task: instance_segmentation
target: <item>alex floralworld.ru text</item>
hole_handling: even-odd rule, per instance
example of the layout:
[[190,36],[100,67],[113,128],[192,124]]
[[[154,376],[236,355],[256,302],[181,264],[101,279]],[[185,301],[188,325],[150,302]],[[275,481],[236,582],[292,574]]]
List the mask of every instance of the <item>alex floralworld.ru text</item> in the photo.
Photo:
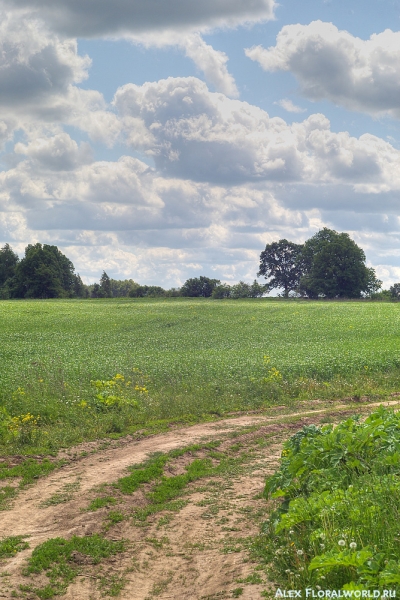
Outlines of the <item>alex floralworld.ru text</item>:
[[374,599],[383,598],[396,598],[396,590],[315,590],[311,588],[307,588],[304,590],[284,590],[278,589],[275,594],[275,598],[352,598],[376,598]]

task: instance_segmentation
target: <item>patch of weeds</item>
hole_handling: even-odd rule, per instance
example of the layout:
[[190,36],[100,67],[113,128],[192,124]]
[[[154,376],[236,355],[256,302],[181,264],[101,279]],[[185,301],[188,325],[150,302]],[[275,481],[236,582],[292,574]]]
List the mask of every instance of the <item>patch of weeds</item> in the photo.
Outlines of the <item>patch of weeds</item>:
[[230,553],[236,553],[240,552],[244,549],[250,547],[253,542],[250,538],[232,538],[226,537],[223,542],[224,546],[221,552],[225,554]]
[[110,511],[107,516],[106,523],[106,525],[108,528],[118,523],[123,521],[125,519],[125,515],[122,512],[118,511]]
[[151,595],[153,596],[157,596],[161,594],[166,591],[168,586],[170,583],[172,579],[172,574],[167,577],[167,578],[154,583],[151,591]]
[[10,503],[10,502],[17,494],[20,488],[16,487],[10,486],[5,486],[0,488],[0,510],[5,510],[9,507]]
[[163,511],[178,512],[188,504],[188,500],[182,499],[178,499],[180,500],[171,501],[164,504],[150,504],[144,508],[137,509],[134,513],[133,517],[137,525],[140,522],[144,523],[148,517],[156,513]]
[[149,494],[149,498],[155,503],[164,503],[173,499],[180,494],[183,489],[191,482],[201,478],[212,473],[212,463],[210,459],[206,458],[204,459],[196,459],[186,467],[186,473],[184,474],[171,477],[162,477],[161,482],[154,487],[153,491]]
[[95,511],[104,507],[106,507],[110,505],[114,505],[117,501],[115,497],[109,496],[105,496],[107,497],[99,497],[94,499],[89,505],[86,510],[89,511]]
[[[0,559],[4,558],[8,558],[13,556],[17,553],[27,548],[29,548],[29,544],[24,540],[26,536],[13,536],[11,537],[3,538],[0,542]],[[8,576],[2,573],[1,576]]]
[[125,541],[110,541],[96,534],[92,536],[82,537],[74,536],[69,540],[62,538],[56,538],[50,539],[35,548],[24,571],[24,575],[38,574],[45,572],[50,581],[49,585],[39,589],[34,590],[39,597],[49,599],[56,595],[65,593],[69,584],[73,582],[81,570],[80,564],[87,562],[93,564],[97,564],[103,559],[121,552],[125,549]]
[[172,521],[173,517],[172,515],[168,514],[163,517],[160,518],[157,525],[157,529],[162,528],[160,527],[165,526],[167,525]]
[[107,595],[113,597],[118,596],[119,594],[124,588],[127,582],[126,578],[124,576],[116,575],[108,575],[101,578],[99,584],[99,588],[103,593],[103,595]]
[[230,449],[231,452],[237,452],[244,447],[242,443],[235,443],[237,444],[232,444],[229,449]]
[[145,538],[145,541],[151,544],[154,548],[158,550],[163,548],[165,545],[169,545],[170,543],[169,538],[165,536],[161,537],[163,538]]
[[151,482],[162,477],[164,467],[169,459],[168,455],[158,455],[139,465],[129,468],[132,472],[131,474],[118,480],[114,485],[114,487],[120,490],[124,494],[131,494],[137,490],[142,484]]
[[40,461],[33,459],[26,459],[18,465],[10,466],[6,463],[0,463],[0,480],[6,480],[12,478],[21,478],[17,487],[7,486],[0,488],[0,510],[4,510],[8,508],[11,500],[16,496],[21,489],[30,484],[40,477],[47,475],[55,469],[60,467],[65,461],[52,462],[47,459]]
[[243,594],[244,588],[239,587],[231,591],[232,596],[233,598],[237,598],[241,596]]
[[244,578],[243,578],[236,579],[237,584],[238,583],[260,584],[264,583],[263,582],[263,580],[258,573],[253,573]]
[[52,505],[57,505],[63,503],[69,502],[73,497],[74,492],[78,490],[80,486],[80,481],[78,478],[75,482],[64,485],[61,491],[57,492],[50,497],[46,500],[39,504],[39,508],[45,508]]
[[[50,585],[46,585],[45,587],[41,588],[35,588],[30,585],[20,585],[19,587],[20,591],[34,593],[41,600],[47,600],[53,598],[55,594],[54,588]],[[14,597],[18,597],[15,592]]]

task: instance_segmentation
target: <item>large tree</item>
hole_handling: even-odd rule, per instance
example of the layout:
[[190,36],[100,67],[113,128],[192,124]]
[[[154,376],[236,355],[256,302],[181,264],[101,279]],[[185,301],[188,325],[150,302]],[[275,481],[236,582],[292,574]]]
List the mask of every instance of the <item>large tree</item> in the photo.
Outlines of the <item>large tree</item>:
[[289,292],[297,290],[300,280],[300,278],[303,273],[302,254],[303,246],[289,241],[285,239],[280,240],[266,245],[265,250],[261,252],[258,276],[264,275],[268,282],[268,288],[283,288],[284,292],[284,297],[288,298]]
[[382,283],[376,277],[374,270],[366,266],[365,262],[366,258],[363,250],[351,239],[347,233],[338,233],[325,227],[304,243],[302,254],[302,261],[304,273],[300,281],[300,291],[308,297],[313,298],[323,297],[330,298],[360,298],[363,294],[367,295],[379,289]]
[[25,256],[18,264],[16,268],[11,290],[14,297],[25,298],[44,298],[71,297],[75,295],[75,287],[79,282],[74,272],[74,267],[71,261],[55,246],[37,243],[36,244],[27,246],[25,250]]

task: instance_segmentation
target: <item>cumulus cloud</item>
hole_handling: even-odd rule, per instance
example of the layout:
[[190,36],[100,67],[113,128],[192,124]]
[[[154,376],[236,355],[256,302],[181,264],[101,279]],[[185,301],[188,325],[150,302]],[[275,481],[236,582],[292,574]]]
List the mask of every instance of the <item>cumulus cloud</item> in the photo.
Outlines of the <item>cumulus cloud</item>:
[[372,114],[387,113],[398,118],[400,117],[400,32],[394,32],[388,29],[381,33],[372,35],[368,40],[363,40],[337,28],[331,23],[315,21],[307,25],[288,25],[282,28],[277,37],[276,45],[267,49],[257,45],[245,50],[246,55],[267,71],[291,71],[299,81],[302,93],[311,100],[326,99],[350,109],[368,112]]
[[86,142],[79,145],[66,133],[60,133],[50,138],[36,138],[27,144],[19,143],[16,144],[14,150],[18,154],[22,154],[32,158],[35,165],[47,170],[59,171],[72,170],[77,168],[84,164],[92,162],[92,152],[90,147]]
[[227,55],[221,51],[217,51],[211,46],[205,43],[199,34],[193,34],[185,39],[183,43],[187,56],[192,59],[198,68],[203,72],[206,79],[209,82],[215,87],[217,91],[221,92],[230,97],[237,97],[239,94],[233,77],[228,71],[226,64],[228,60]]
[[80,89],[77,85],[87,77],[91,61],[88,56],[79,56],[76,40],[62,39],[50,31],[40,19],[33,19],[31,14],[26,10],[5,11],[0,9],[0,145],[12,139],[15,129],[22,129],[31,139],[40,138],[49,131],[58,132],[61,123],[75,126],[88,133],[92,140],[101,142],[111,146],[120,135],[120,122],[106,104],[100,91]]
[[128,139],[133,135],[137,146],[153,157],[157,169],[164,175],[228,186],[251,182],[291,182],[314,183],[345,182],[367,192],[386,191],[400,186],[400,152],[388,142],[367,133],[356,139],[346,132],[332,133],[329,121],[324,115],[314,114],[301,122],[288,125],[283,119],[270,117],[266,112],[245,102],[229,99],[224,95],[210,92],[204,83],[195,78],[171,78],[139,86],[128,84],[117,91],[114,101]]
[[300,113],[307,112],[307,110],[296,105],[289,99],[281,99],[275,103],[288,112],[295,113]]
[[142,35],[147,32],[171,30],[183,32],[196,31],[217,27],[236,26],[243,23],[254,22],[273,18],[274,0],[204,0],[200,2],[185,0],[145,0],[115,0],[111,3],[107,0],[97,0],[94,4],[93,0],[3,0],[3,5],[15,8],[26,7],[49,24],[57,31],[72,37],[96,37],[134,33]]
[[33,108],[44,102],[48,104],[49,98],[66,93],[70,84],[80,82],[87,77],[87,70],[91,63],[89,57],[78,56],[76,40],[62,40],[48,31],[41,21],[33,19],[27,11],[0,11],[0,105],[4,107],[11,107],[13,111],[30,104]]

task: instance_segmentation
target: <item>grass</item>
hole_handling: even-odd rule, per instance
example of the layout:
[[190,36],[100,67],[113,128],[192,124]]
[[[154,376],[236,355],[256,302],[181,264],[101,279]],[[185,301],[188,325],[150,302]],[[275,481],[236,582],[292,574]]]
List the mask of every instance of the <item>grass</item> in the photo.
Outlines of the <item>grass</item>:
[[0,486],[0,510],[5,510],[21,489],[32,483],[40,477],[48,474],[61,465],[63,461],[56,461],[52,462],[47,459],[39,460],[30,458],[22,460],[19,465],[11,466],[6,462],[0,463],[0,480],[16,480],[18,484],[10,485]]
[[0,542],[0,559],[12,557],[17,553],[27,548],[29,548],[29,544],[24,540],[24,536],[14,536],[12,537],[3,538]]
[[[2,371],[0,375],[0,449],[3,454],[46,454],[83,441],[107,436],[114,438],[141,430],[144,434],[168,429],[170,423],[194,423],[239,410],[260,409],[277,404],[293,405],[299,400],[369,395],[381,397],[398,389],[400,373],[400,303],[282,301],[263,299],[216,301],[205,299],[116,299],[100,300],[0,301],[0,340]],[[113,394],[110,384],[118,373],[124,376],[124,382],[117,381],[117,394]],[[101,382],[98,388],[90,382]]]
[[125,545],[125,541],[110,541],[99,535],[94,535],[85,537],[74,536],[69,540],[58,538],[50,539],[35,548],[28,562],[24,575],[29,576],[45,573],[49,580],[49,584],[41,588],[34,588],[30,586],[22,586],[28,591],[34,591],[39,598],[46,599],[65,593],[69,584],[73,582],[81,570],[80,566],[74,562],[74,553],[76,553],[90,564],[96,564],[113,555],[123,552]]

